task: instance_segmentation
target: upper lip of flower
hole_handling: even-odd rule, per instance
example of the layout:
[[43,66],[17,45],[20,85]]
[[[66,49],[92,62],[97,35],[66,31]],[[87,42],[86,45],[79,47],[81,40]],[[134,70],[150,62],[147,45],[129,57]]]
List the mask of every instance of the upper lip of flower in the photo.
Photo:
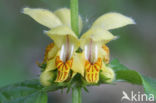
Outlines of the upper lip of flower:
[[[62,8],[55,11],[54,13],[49,11],[45,9],[33,9],[26,7],[28,8],[24,8],[22,12],[30,16],[39,23],[49,28],[50,28],[50,30],[45,32],[50,37],[54,40],[55,44],[58,39],[58,38],[55,38],[55,36],[57,37],[58,36],[60,41],[61,38],[59,37],[68,35],[75,39],[77,41],[79,41],[77,36],[75,34],[71,29],[71,23],[70,10],[66,8]],[[113,36],[108,30],[114,29],[125,26],[129,24],[135,24],[134,20],[119,13],[111,12],[109,13],[107,13],[101,16],[97,19],[95,21],[92,25],[90,29],[85,33],[84,33],[80,39],[81,40],[85,40],[90,38],[94,41],[99,41],[103,43],[107,43],[112,40],[116,38],[116,36]],[[81,31],[83,26],[81,17],[79,15],[79,23],[80,33]]]
[[[107,43],[112,40],[116,38],[116,36],[115,36],[109,32],[109,30],[114,29],[125,26],[129,24],[135,24],[134,20],[121,14],[113,12],[105,14],[101,16],[96,20],[88,31],[82,35],[80,39],[78,39],[78,38],[71,28],[71,23],[70,10],[66,8],[63,8],[59,9],[53,13],[45,9],[38,9],[24,8],[23,11],[23,13],[28,15],[30,16],[39,23],[49,28],[50,30],[44,32],[54,41],[55,47],[56,45],[57,50],[55,50],[56,53],[52,53],[54,58],[56,54],[57,55],[58,50],[60,49],[66,38],[68,35],[68,37],[73,44],[74,46],[74,53],[80,46],[83,50],[88,41],[91,40],[99,45],[100,45],[100,50],[102,47],[102,45]],[[73,68],[71,68],[74,72],[78,72],[84,75],[84,64],[81,62],[85,60],[84,59],[83,54],[81,54],[73,53]],[[81,32],[82,28],[82,21],[80,15],[79,17],[79,32]],[[54,62],[54,60],[51,61]],[[79,67],[76,66],[79,65]]]

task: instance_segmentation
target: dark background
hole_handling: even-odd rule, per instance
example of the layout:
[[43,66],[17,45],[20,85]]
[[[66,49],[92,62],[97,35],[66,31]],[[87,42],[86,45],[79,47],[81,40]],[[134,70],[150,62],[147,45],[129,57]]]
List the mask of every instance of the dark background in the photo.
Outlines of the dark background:
[[[36,65],[36,61],[42,61],[45,48],[51,41],[47,36],[43,34],[43,30],[47,30],[47,28],[37,23],[29,17],[21,13],[22,8],[27,6],[34,8],[45,8],[53,11],[60,8],[65,7],[69,7],[69,0],[0,0],[0,86],[3,86],[12,83],[28,79],[36,78],[39,76],[40,70]],[[108,44],[110,48],[112,58],[118,58],[122,63],[126,65],[130,68],[135,70],[148,76],[156,78],[156,29],[156,0],[79,0],[79,10],[80,14],[83,18],[84,24],[84,31],[86,31],[97,17],[105,13],[110,12],[119,12],[126,15],[132,17],[136,21],[137,25],[131,25],[126,27],[110,31],[115,35],[121,36],[118,40],[113,41]],[[122,96],[122,92],[123,90],[130,94],[133,89],[136,93],[143,90],[142,86],[138,86],[125,83],[118,83],[115,85],[103,85],[99,87],[89,87],[90,92],[88,93],[83,92],[83,103],[119,103]],[[71,94],[66,95],[65,92],[62,95],[61,92],[55,92],[49,94],[49,103],[71,103]]]

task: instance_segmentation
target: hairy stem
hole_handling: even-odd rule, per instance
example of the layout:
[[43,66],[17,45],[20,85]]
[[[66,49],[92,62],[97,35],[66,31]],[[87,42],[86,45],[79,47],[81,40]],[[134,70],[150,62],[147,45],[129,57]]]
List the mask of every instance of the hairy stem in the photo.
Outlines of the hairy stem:
[[[78,0],[72,0],[70,1],[71,15],[71,25],[72,29],[79,38],[79,23],[78,8]],[[80,87],[76,87],[76,86],[72,88],[72,103],[81,103],[81,88]]]
[[79,19],[78,14],[78,0],[72,0],[70,1],[71,15],[71,25],[72,29],[79,38],[79,21],[78,17]]
[[75,88],[72,88],[72,103],[81,103],[81,88],[77,87],[73,87]]

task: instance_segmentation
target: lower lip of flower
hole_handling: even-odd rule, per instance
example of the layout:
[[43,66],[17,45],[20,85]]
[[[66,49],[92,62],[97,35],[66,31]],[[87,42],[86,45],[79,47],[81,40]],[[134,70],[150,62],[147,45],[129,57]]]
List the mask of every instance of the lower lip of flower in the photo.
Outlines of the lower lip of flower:
[[85,77],[87,81],[87,82],[92,83],[97,83],[99,80],[99,72],[102,66],[102,59],[100,58],[98,58],[96,62],[93,64],[92,64],[88,61],[85,62],[85,71],[86,69],[85,73]]
[[102,59],[98,57],[98,47],[97,43],[93,42],[95,41],[90,40],[85,46],[84,48],[86,61],[85,62],[85,78],[87,82],[92,83],[97,83],[99,80],[99,72],[102,66]]
[[70,41],[69,36],[66,36],[65,41],[61,48],[60,54],[60,58],[59,56],[57,56],[55,61],[57,69],[58,70],[57,75],[56,82],[63,82],[68,79],[71,67],[72,67],[73,58],[72,57],[74,49],[74,46],[72,42]]

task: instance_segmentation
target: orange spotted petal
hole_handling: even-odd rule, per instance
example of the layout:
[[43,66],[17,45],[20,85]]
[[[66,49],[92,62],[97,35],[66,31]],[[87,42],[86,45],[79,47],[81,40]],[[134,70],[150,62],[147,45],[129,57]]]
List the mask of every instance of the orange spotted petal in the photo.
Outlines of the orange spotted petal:
[[67,79],[69,75],[73,60],[72,58],[64,63],[60,58],[61,57],[57,56],[55,61],[56,65],[58,71],[56,80],[54,81],[57,82],[62,82],[66,80],[67,80]]
[[92,83],[97,83],[99,80],[99,72],[102,66],[102,59],[101,58],[97,58],[99,59],[93,64],[91,63],[87,60],[86,59],[85,66],[85,77],[87,81],[87,82]]
[[109,52],[110,54],[109,48],[105,45],[102,46],[102,47],[105,53],[103,54],[105,54],[104,59],[105,63],[108,64],[109,62],[110,57],[108,56],[110,55]]

